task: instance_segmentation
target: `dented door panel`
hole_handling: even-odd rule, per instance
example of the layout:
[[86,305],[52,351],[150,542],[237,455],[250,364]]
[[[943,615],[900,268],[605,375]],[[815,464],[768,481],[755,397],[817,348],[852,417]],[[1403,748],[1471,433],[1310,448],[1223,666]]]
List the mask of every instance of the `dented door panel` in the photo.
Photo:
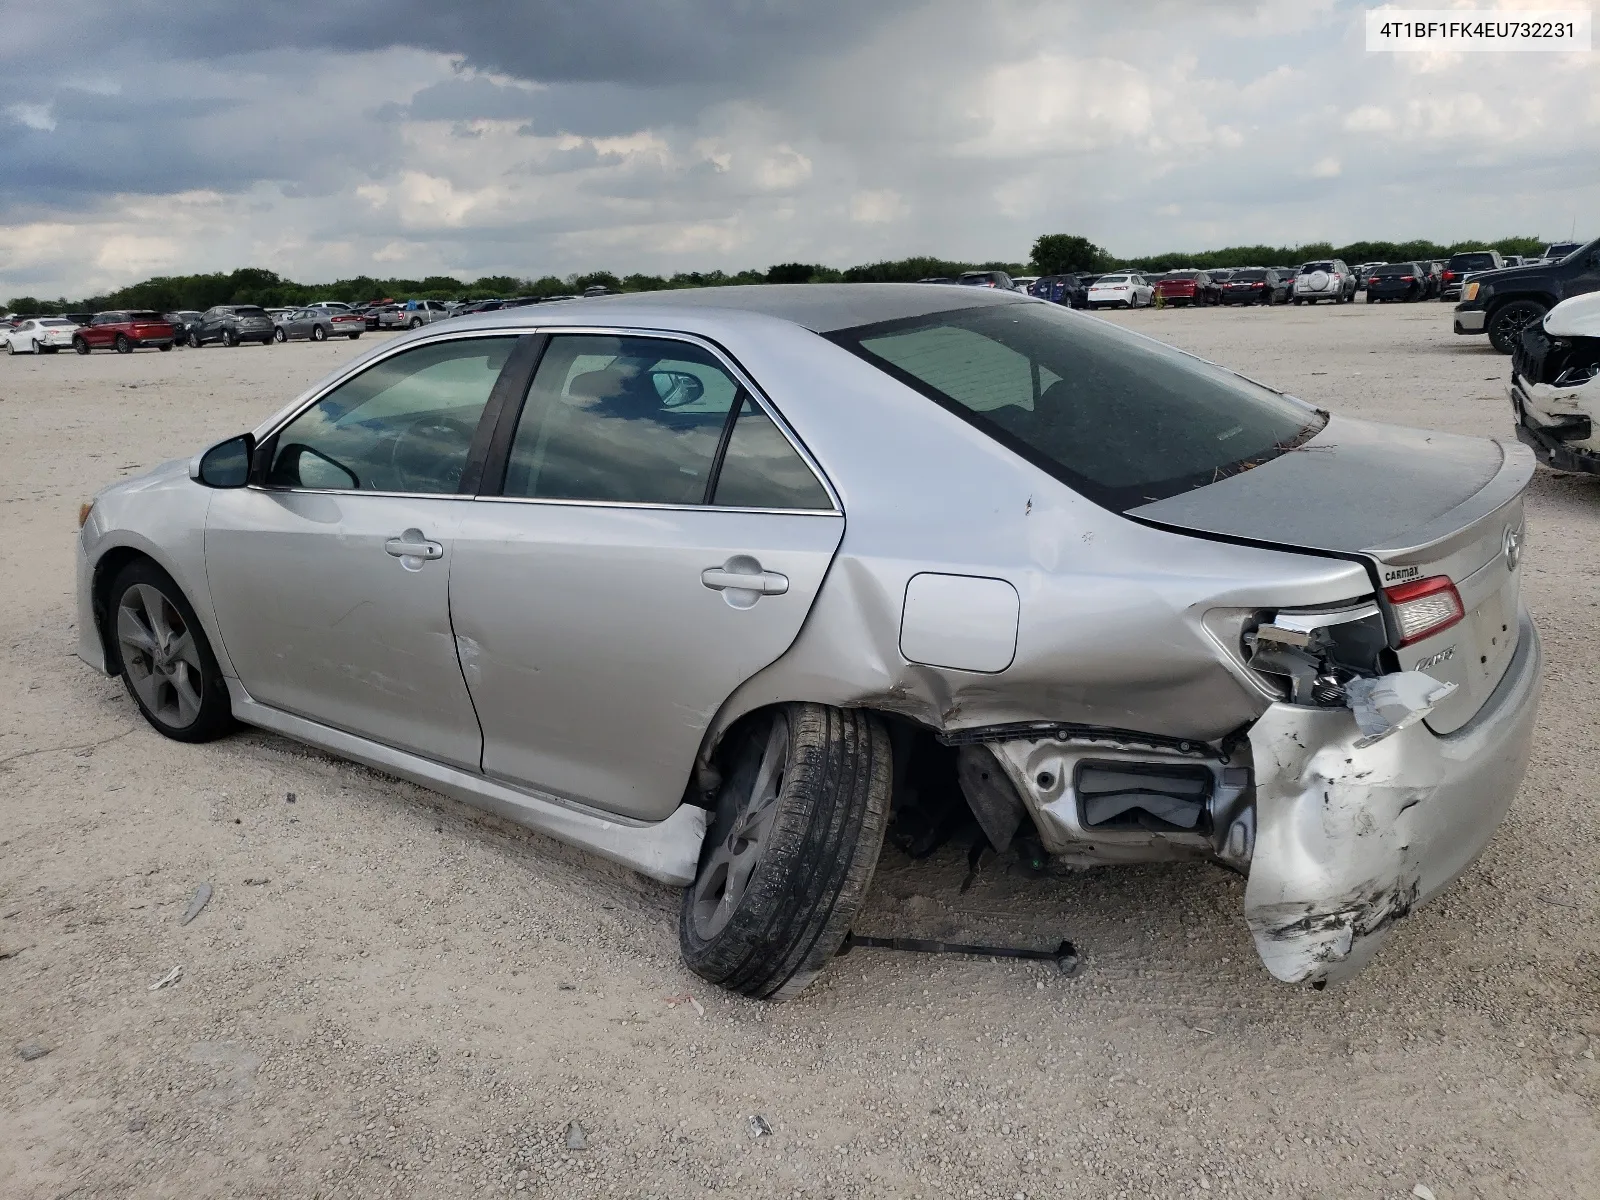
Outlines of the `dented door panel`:
[[1438,736],[1420,721],[1364,748],[1350,710],[1273,704],[1249,731],[1255,779],[1256,838],[1245,898],[1245,917],[1265,966],[1277,979],[1294,984],[1343,980],[1360,969],[1387,938],[1396,922],[1455,880],[1480,854],[1505,815],[1528,761],[1540,687],[1542,648],[1532,620],[1522,612],[1516,654],[1498,685],[1471,722],[1448,736]]

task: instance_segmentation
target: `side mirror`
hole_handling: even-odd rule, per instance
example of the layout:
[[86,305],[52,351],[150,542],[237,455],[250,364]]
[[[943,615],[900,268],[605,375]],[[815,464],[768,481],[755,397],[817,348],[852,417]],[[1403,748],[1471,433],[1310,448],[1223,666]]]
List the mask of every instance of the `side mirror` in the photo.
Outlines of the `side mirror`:
[[665,408],[678,408],[693,404],[703,396],[704,386],[699,377],[687,372],[667,370],[652,372],[651,379],[658,396]]
[[190,464],[190,478],[206,487],[222,489],[244,487],[248,481],[255,444],[254,434],[246,433],[219,443],[198,455]]

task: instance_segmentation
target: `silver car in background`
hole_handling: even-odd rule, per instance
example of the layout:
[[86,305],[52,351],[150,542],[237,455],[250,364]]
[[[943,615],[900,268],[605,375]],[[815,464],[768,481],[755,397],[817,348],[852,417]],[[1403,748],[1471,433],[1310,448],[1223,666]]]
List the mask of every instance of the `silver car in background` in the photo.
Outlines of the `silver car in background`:
[[792,997],[835,955],[870,884],[887,824],[940,794],[962,798],[997,851],[1023,843],[1071,865],[1207,860],[1246,876],[1243,917],[1272,976],[1315,986],[1356,972],[1407,914],[1460,876],[1499,826],[1525,769],[1540,688],[1541,642],[1519,599],[1524,495],[1534,457],[1522,446],[1343,419],[1109,323],[1006,290],[915,285],[797,285],[651,293],[469,316],[393,339],[314,386],[250,432],[102,491],[87,508],[78,546],[80,656],[122,679],[152,727],[198,743],[245,721],[421,783],[684,888],[679,944],[693,971],[748,996]]
[[357,340],[366,329],[365,317],[348,310],[317,306],[291,311],[275,322],[275,339],[279,342],[302,339],[320,341],[336,336]]

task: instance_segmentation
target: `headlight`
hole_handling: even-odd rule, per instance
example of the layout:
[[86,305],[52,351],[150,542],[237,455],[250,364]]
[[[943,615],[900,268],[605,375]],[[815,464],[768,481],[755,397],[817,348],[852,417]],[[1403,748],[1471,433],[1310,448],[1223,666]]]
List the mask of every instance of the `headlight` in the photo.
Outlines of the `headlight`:
[[1465,285],[1463,293],[1463,301],[1473,301],[1477,296],[1480,286],[1476,281]]

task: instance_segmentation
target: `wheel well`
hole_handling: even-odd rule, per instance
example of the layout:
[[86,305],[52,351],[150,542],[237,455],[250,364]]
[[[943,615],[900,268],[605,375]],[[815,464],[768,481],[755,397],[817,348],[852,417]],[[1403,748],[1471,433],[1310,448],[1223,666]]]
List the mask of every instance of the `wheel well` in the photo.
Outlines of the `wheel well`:
[[119,675],[122,669],[119,649],[109,621],[110,589],[112,582],[125,566],[132,562],[143,559],[160,568],[160,564],[144,552],[128,547],[116,547],[106,552],[96,563],[91,583],[91,605],[97,632],[103,648],[108,674]]
[[[936,729],[901,713],[860,706],[855,710],[869,713],[883,722],[889,734],[893,759],[890,826],[890,838],[914,857],[922,857],[955,836],[978,827],[958,777],[956,749],[941,742]],[[741,732],[781,705],[773,704],[754,709],[731,723],[701,757],[684,795],[684,802],[714,810],[722,778],[722,757],[726,748],[736,745]]]
[[1533,293],[1512,294],[1497,296],[1486,310],[1486,319],[1510,303],[1529,301],[1540,304],[1547,310],[1555,306],[1556,301],[1545,295]]

